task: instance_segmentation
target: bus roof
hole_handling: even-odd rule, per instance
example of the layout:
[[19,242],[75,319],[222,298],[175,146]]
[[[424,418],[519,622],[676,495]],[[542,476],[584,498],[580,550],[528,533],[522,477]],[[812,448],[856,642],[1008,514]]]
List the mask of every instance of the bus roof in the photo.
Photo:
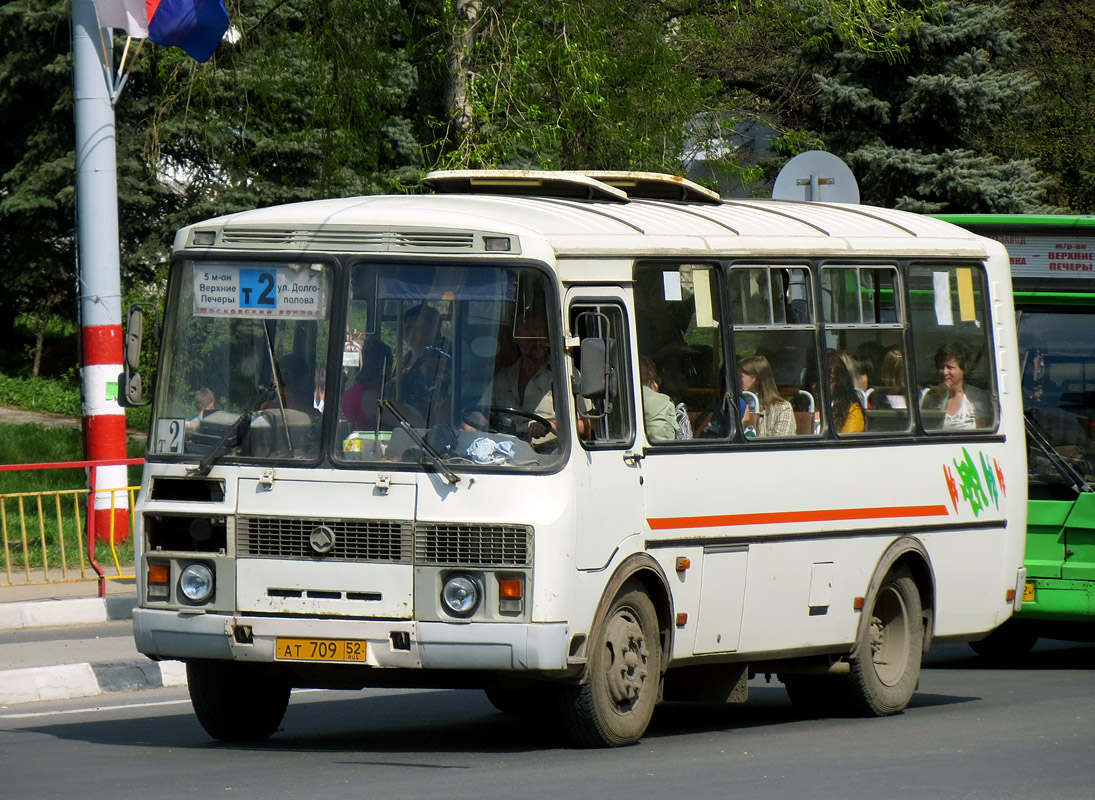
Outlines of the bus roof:
[[523,251],[519,244],[540,240],[558,256],[708,255],[739,252],[773,256],[818,252],[870,254],[940,254],[940,239],[947,239],[947,251],[956,256],[983,257],[996,246],[963,229],[931,217],[869,206],[752,199],[720,200],[705,189],[670,175],[612,172],[565,173],[505,171],[464,171],[457,173],[431,173],[426,183],[438,186],[439,193],[373,196],[312,201],[240,212],[189,226],[178,233],[174,249],[338,252],[483,253],[482,238],[500,235],[518,239],[510,254]]

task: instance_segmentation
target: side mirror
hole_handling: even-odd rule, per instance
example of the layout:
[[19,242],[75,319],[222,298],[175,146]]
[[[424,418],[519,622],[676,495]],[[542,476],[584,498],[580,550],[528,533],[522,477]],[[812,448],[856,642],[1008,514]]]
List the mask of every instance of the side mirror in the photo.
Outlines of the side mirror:
[[135,303],[128,310],[126,329],[123,340],[123,371],[119,376],[119,404],[123,407],[136,407],[146,405],[148,401],[143,399],[143,382],[138,371],[143,341],[145,323],[144,308],[147,304]]
[[124,339],[124,362],[127,373],[135,373],[138,369],[144,330],[144,313],[140,304],[134,304],[128,309],[127,324]]
[[582,340],[580,346],[580,360],[581,382],[579,393],[588,400],[603,400],[613,397],[616,392],[613,363],[615,359],[615,340],[610,338],[589,337]]

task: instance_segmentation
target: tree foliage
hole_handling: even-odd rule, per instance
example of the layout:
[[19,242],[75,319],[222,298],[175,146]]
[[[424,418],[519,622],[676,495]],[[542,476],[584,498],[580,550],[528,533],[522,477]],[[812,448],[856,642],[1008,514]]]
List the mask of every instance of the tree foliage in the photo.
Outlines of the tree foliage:
[[833,37],[833,49],[818,48],[816,37],[804,52],[804,61],[814,66],[817,94],[802,108],[805,121],[822,135],[830,149],[846,158],[858,178],[864,202],[923,212],[1031,212],[1046,210],[1047,183],[1029,159],[1005,159],[991,150],[990,132],[1037,87],[1034,77],[1015,68],[1018,34],[1008,25],[1008,5],[937,3],[916,27],[901,32],[897,40],[907,45],[907,57],[895,63]]
[[[425,170],[438,167],[621,168],[682,172],[689,153],[701,150],[746,181],[771,173],[799,150],[823,146],[848,159],[858,176],[864,201],[919,210],[1032,211],[1051,202],[1087,212],[1095,206],[1095,90],[1085,46],[1095,28],[1095,13],[1082,4],[1012,0],[1013,6],[954,0],[676,0],[637,4],[614,0],[227,0],[232,28],[210,62],[198,65],[179,50],[145,44],[127,61],[131,76],[116,108],[123,285],[133,294],[158,292],[175,229],[196,220],[251,207],[318,197],[410,190]],[[6,291],[0,298],[0,333],[43,332],[75,316],[72,68],[67,0],[8,0],[0,10],[0,266]],[[759,121],[775,130],[777,157],[758,163],[734,145],[735,127]],[[71,349],[56,363],[74,363]],[[125,37],[115,35],[116,60]]]

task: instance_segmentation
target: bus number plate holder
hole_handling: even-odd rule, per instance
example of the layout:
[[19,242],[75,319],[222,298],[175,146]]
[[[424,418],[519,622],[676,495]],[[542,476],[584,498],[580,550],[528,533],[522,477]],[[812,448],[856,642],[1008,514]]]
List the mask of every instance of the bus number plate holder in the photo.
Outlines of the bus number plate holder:
[[366,640],[289,638],[277,637],[275,654],[276,660],[292,661],[366,663]]

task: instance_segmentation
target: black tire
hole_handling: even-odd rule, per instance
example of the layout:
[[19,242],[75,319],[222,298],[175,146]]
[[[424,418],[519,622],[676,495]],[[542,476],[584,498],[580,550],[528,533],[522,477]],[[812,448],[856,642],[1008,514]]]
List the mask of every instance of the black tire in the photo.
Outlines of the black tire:
[[291,689],[285,681],[279,678],[272,665],[210,660],[187,661],[186,669],[190,697],[198,720],[207,733],[215,739],[228,742],[263,742],[277,730],[287,707]]
[[925,630],[920,595],[914,578],[905,567],[897,567],[888,574],[878,590],[869,613],[868,624],[864,626],[852,658],[847,683],[850,712],[866,716],[885,716],[900,713],[911,699],[918,681],[921,666]]
[[1026,656],[1033,648],[1039,639],[1037,631],[1031,626],[1020,620],[1009,619],[983,639],[968,643],[975,653],[987,660],[998,662],[1005,662]]
[[843,716],[847,714],[848,702],[847,681],[845,676],[798,674],[782,674],[778,676],[783,683],[789,698],[796,711],[804,717],[813,718]]
[[541,685],[518,688],[507,688],[491,687],[484,690],[485,695],[494,708],[503,713],[523,717],[533,717],[546,716],[552,712],[555,687],[546,683]]
[[579,685],[563,685],[559,691],[560,717],[566,734],[577,745],[589,747],[612,747],[636,743],[646,730],[659,697],[662,652],[657,613],[647,593],[636,584],[626,584],[610,606],[600,626],[596,641],[592,642],[584,682]]

